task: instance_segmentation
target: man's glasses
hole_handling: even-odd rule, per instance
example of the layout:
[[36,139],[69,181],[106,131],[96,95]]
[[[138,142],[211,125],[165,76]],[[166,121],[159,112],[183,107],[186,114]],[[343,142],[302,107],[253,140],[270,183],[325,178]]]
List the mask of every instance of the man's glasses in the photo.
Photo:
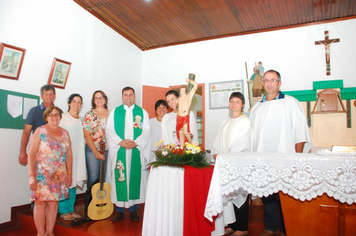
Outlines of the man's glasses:
[[270,80],[264,79],[261,81],[264,83],[275,83],[280,81],[281,80],[274,79]]

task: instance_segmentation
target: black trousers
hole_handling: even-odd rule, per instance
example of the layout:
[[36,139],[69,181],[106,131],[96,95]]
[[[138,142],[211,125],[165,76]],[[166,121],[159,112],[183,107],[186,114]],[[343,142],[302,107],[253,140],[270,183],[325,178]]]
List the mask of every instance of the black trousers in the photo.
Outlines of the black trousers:
[[262,197],[261,199],[264,205],[264,221],[265,229],[275,232],[280,228],[280,232],[285,233],[284,223],[283,218],[281,207],[281,205],[278,192],[273,194],[266,197]]
[[249,195],[246,199],[246,200],[240,208],[237,208],[233,203],[235,216],[236,217],[236,221],[233,223],[228,225],[231,229],[236,230],[243,231],[247,231],[248,229],[249,210]]

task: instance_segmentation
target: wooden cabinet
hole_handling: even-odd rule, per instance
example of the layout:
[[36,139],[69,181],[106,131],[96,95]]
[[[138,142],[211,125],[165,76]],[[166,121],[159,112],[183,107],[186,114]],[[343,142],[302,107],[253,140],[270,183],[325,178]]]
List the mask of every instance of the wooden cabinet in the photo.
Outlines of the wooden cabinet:
[[349,205],[346,203],[343,204],[333,198],[329,197],[325,194],[310,201],[301,201],[282,193],[279,193],[281,201],[286,233],[289,236],[311,235],[312,236],[316,235],[321,236],[352,236],[356,235],[356,204]]
[[337,112],[346,112],[345,108],[342,102],[340,95],[340,91],[332,89],[325,89],[317,93],[317,100],[313,109],[312,114],[317,113],[327,113],[332,112],[330,113]]

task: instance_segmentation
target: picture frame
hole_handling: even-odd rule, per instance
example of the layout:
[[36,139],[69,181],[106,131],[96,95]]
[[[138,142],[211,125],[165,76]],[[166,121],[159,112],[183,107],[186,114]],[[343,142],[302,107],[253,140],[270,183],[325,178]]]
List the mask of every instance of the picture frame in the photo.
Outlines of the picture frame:
[[19,78],[24,59],[26,51],[26,49],[21,48],[7,44],[1,42],[0,47],[0,77],[6,78],[9,79],[18,80]]
[[65,87],[67,83],[68,78],[71,67],[71,63],[57,58],[54,58],[50,72],[48,82],[48,84],[53,86],[54,87],[62,89],[65,89]]
[[229,108],[229,98],[232,92],[240,92],[244,95],[244,80],[235,80],[231,81],[227,81],[221,82],[209,83],[209,109],[224,109]]

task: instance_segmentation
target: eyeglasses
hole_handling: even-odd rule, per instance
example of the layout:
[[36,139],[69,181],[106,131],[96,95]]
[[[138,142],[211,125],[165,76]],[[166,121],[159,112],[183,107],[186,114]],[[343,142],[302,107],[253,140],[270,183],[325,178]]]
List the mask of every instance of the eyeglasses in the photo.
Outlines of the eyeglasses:
[[261,81],[264,83],[275,83],[280,81],[281,80],[274,79],[270,80],[264,79]]
[[53,113],[55,114],[50,114],[47,116],[52,117],[60,117],[60,114],[58,113]]
[[103,97],[95,97],[95,100],[103,100],[105,98]]

